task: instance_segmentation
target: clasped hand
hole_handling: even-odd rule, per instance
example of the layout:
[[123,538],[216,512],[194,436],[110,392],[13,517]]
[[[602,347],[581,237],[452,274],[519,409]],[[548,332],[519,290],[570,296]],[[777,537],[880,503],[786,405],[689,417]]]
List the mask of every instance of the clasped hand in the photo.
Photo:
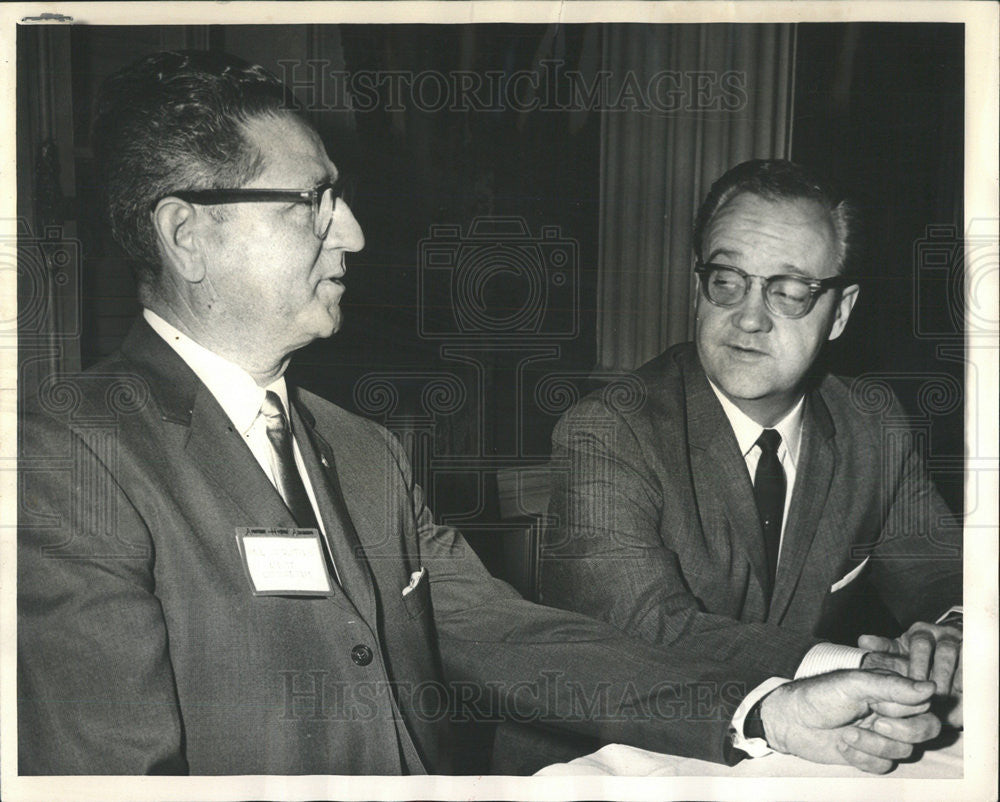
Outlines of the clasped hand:
[[935,738],[940,730],[940,720],[929,711],[930,701],[936,687],[929,681],[918,682],[898,674],[859,670],[839,670],[788,683],[779,687],[764,698],[760,712],[767,742],[774,749],[816,762],[850,764],[866,772],[884,773],[892,769],[897,761],[909,757],[915,744]]
[[962,684],[962,630],[957,627],[917,622],[896,639],[864,634],[858,640],[859,647],[871,650],[864,658],[861,666],[866,669],[886,669],[916,680],[929,680],[935,683],[935,709],[939,709],[942,719],[946,724],[958,728],[963,727]]

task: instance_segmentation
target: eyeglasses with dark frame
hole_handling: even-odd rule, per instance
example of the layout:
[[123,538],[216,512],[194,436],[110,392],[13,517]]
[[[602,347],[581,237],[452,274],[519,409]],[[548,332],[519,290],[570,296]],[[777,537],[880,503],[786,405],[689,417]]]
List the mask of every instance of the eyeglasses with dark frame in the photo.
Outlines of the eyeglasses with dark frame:
[[[175,197],[186,202],[202,205],[220,205],[234,203],[262,203],[273,202],[310,204],[313,213],[314,231],[317,238],[324,239],[329,229],[338,200],[345,199],[349,184],[342,173],[334,182],[325,182],[309,189],[234,188],[226,189],[182,190],[171,192],[156,200],[151,207],[151,212],[165,197]],[[330,193],[330,203],[323,209],[323,201],[327,193]]]
[[698,260],[694,272],[699,276],[702,293],[709,302],[720,307],[731,307],[740,303],[747,295],[753,278],[761,279],[761,289],[765,305],[768,310],[779,317],[793,319],[804,317],[812,310],[820,295],[830,289],[845,287],[858,282],[854,277],[842,275],[821,279],[808,279],[801,276],[785,274],[766,276],[754,275],[732,266],[715,263],[704,263]]

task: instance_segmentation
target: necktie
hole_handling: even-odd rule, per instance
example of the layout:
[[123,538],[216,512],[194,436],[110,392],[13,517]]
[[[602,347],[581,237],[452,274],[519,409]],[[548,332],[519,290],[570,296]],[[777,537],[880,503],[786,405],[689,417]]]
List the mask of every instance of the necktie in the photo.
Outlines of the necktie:
[[281,400],[277,394],[267,390],[260,412],[265,418],[267,436],[273,448],[273,457],[272,464],[276,486],[298,526],[306,528],[319,528],[317,520],[295,462],[292,437],[286,414]]
[[786,490],[786,478],[777,453],[781,440],[780,434],[775,429],[765,429],[756,442],[762,451],[757,467],[754,480],[754,494],[763,531],[769,571],[770,587],[774,586],[781,534],[783,513]]

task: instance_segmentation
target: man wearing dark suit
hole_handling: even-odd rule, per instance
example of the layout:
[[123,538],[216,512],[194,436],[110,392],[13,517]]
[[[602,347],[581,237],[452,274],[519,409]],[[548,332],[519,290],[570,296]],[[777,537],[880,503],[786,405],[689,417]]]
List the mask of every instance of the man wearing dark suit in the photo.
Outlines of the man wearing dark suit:
[[[338,191],[338,173],[314,130],[294,112],[294,99],[271,74],[222,54],[189,52],[152,55],[111,78],[104,88],[94,135],[100,176],[106,182],[112,230],[139,265],[136,278],[144,311],[118,353],[78,376],[51,376],[22,418],[18,568],[18,765],[21,774],[391,774],[447,771],[447,728],[454,697],[482,710],[488,695],[519,716],[663,751],[723,761],[728,725],[739,699],[764,676],[752,667],[735,672],[710,655],[675,654],[581,615],[529,605],[505,584],[491,578],[455,530],[435,524],[398,443],[383,429],[285,383],[283,376],[293,350],[339,329],[345,254],[363,247],[362,230]],[[845,672],[793,685],[774,708],[787,729],[786,748],[809,757],[883,772],[940,729],[928,706],[932,685],[903,678]],[[692,686],[713,691],[688,715]]]
[[[951,698],[950,722],[961,722],[960,625],[928,624],[961,600],[961,532],[929,479],[910,440],[886,438],[877,415],[865,414],[848,384],[816,367],[822,345],[842,333],[860,291],[850,274],[855,260],[854,212],[838,195],[802,168],[785,161],[751,161],[735,167],[716,182],[699,212],[695,232],[698,286],[695,342],[673,347],[635,372],[642,399],[623,407],[614,393],[592,393],[562,418],[554,434],[555,489],[550,510],[557,523],[548,534],[543,556],[542,601],[602,618],[649,642],[697,654],[703,648],[730,665],[752,666],[775,678],[805,676],[840,668],[889,667],[936,680],[939,695]],[[774,684],[769,682],[743,700],[735,725],[764,697]],[[748,754],[765,754],[767,745],[760,738],[736,740]]]

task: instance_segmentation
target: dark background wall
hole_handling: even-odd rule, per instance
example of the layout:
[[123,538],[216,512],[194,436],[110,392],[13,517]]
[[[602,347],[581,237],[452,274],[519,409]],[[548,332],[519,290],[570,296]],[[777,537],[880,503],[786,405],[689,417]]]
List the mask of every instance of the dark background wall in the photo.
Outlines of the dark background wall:
[[[445,324],[455,312],[448,282],[420,284],[420,244],[433,238],[431,225],[456,225],[464,237],[476,217],[514,214],[535,238],[542,226],[556,226],[562,238],[576,243],[579,258],[580,330],[526,370],[589,370],[594,366],[601,128],[599,113],[444,110],[430,113],[411,103],[392,111],[384,94],[371,110],[351,114],[301,86],[298,94],[314,98],[310,114],[327,141],[332,157],[360,180],[353,206],[367,236],[366,250],[349,258],[344,330],[331,340],[315,343],[298,355],[290,372],[292,380],[405,432],[418,431],[426,456],[471,455],[473,471],[423,462],[437,514],[484,522],[497,521],[499,504],[493,469],[509,462],[544,461],[554,418],[530,404],[520,412],[519,353],[493,348],[456,360],[437,339],[420,336],[422,315]],[[936,477],[953,509],[961,509],[963,408],[961,261],[955,254],[962,219],[963,27],[939,24],[803,24],[798,26],[792,157],[830,171],[859,198],[866,214],[869,245],[862,296],[846,334],[828,351],[829,362],[838,373],[883,373],[910,410],[925,417]],[[88,129],[96,88],[106,75],[142,55],[170,45],[230,49],[288,76],[283,59],[298,60],[294,80],[308,83],[307,59],[317,59],[321,70],[511,72],[535,66],[550,29],[535,25],[427,26],[74,27],[54,43],[65,52],[72,109],[71,146],[58,156],[72,161],[74,179],[59,202],[56,218],[76,224],[83,249],[81,362],[86,366],[115,348],[138,310],[127,264],[108,235],[96,201],[100,180],[91,162]],[[470,391],[463,402],[421,410],[422,377],[449,371]],[[607,31],[600,26],[563,26],[555,55],[572,69]],[[359,381],[374,372],[399,376],[400,401],[391,413],[359,394]],[[523,286],[501,279],[490,285],[488,303],[498,309],[523,303]],[[921,382],[936,375],[949,376],[959,395],[928,404]],[[40,45],[39,28],[19,29],[19,62],[25,64]],[[927,260],[928,247],[945,255]]]
[[[847,187],[862,209],[866,243],[862,292],[845,334],[827,350],[831,369],[846,376],[885,373],[908,411],[926,421],[929,457],[936,479],[953,510],[962,509],[964,347],[963,266],[960,244],[963,223],[964,119],[964,31],[961,25],[925,24],[867,24],[833,25],[799,25],[793,158],[825,168]],[[929,381],[942,392],[935,399],[927,396]]]

